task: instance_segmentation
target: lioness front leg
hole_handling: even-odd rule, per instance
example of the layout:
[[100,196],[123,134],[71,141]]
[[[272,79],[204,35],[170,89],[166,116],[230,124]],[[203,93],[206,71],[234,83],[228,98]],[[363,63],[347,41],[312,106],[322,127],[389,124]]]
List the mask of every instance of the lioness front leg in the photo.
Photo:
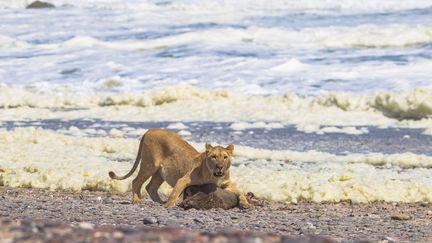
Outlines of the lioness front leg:
[[191,181],[190,174],[188,174],[178,180],[169,197],[167,201],[164,205],[165,208],[167,208],[175,205],[182,192],[183,192],[186,187],[190,186]]
[[229,181],[225,183],[224,182],[223,188],[227,190],[232,192],[238,196],[239,202],[240,207],[246,209],[251,208],[251,206],[246,197],[245,194],[240,191],[236,186],[234,182],[230,181]]

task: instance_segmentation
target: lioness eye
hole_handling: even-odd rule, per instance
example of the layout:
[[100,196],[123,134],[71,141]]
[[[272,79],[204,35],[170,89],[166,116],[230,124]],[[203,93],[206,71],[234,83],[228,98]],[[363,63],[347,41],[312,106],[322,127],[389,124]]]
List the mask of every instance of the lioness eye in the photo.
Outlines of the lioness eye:
[[212,159],[216,159],[216,156],[214,155],[211,156]]
[[224,158],[225,160],[229,157],[225,155]]

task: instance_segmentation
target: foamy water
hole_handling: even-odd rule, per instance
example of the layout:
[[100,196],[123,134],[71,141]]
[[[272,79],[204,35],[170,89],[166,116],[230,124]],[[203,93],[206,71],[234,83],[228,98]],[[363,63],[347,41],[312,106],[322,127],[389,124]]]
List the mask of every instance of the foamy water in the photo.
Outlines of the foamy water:
[[[233,177],[243,191],[253,191],[258,197],[273,200],[293,202],[304,200],[338,202],[344,200],[350,200],[354,202],[390,201],[416,202],[421,201],[432,202],[432,169],[432,157],[415,155],[410,153],[386,155],[382,154],[354,154],[343,156],[314,151],[301,152],[291,151],[274,151],[241,146],[236,146],[234,165],[232,169]],[[131,169],[130,161],[134,160],[138,142],[134,139],[125,139],[113,132],[108,137],[100,138],[81,136],[87,132],[76,129],[68,130],[72,135],[42,129],[28,128],[19,128],[12,131],[0,131],[0,161],[4,172],[0,174],[0,185],[20,187],[83,190],[125,191],[130,190],[131,180],[119,181],[107,179],[107,171],[114,170],[123,174]],[[205,144],[193,144],[199,151],[203,150]],[[169,194],[169,187],[165,184],[161,191]],[[404,170],[400,167],[410,168]]]
[[[46,10],[27,10],[25,0],[0,0],[0,127],[8,122],[60,120],[65,122],[89,119],[113,122],[173,121],[168,127],[189,138],[192,133],[182,122],[231,122],[230,128],[239,134],[252,129],[277,129],[292,126],[299,132],[318,135],[341,134],[360,136],[370,133],[370,128],[419,129],[425,135],[432,135],[432,2],[424,0],[404,1],[311,1],[162,1],[108,0],[88,1],[48,0],[58,8]],[[402,151],[391,153],[355,153],[355,148],[344,156],[321,151],[267,150],[252,146],[238,147],[236,154],[237,165],[232,172],[241,188],[252,191],[262,198],[294,202],[299,200],[328,201],[352,200],[356,202],[383,201],[432,201],[432,159],[425,155]],[[135,155],[137,141],[126,137],[139,137],[143,129],[117,127],[108,131],[73,127],[68,129],[47,130],[35,128],[3,129],[1,133],[0,168],[7,172],[0,174],[0,185],[64,189],[128,190],[128,183],[109,181],[105,173],[112,168],[126,173]],[[266,178],[278,178],[276,184]]]
[[[181,84],[189,84],[207,89],[221,88],[249,94],[274,94],[288,92],[309,95],[331,91],[348,91],[366,93],[377,91],[392,91],[411,90],[417,87],[431,87],[432,25],[432,3],[418,0],[405,3],[398,1],[387,1],[380,3],[373,1],[328,1],[317,3],[313,1],[235,1],[162,1],[61,1],[50,1],[59,7],[53,10],[23,10],[26,1],[1,1],[0,9],[2,26],[0,33],[0,82],[9,85],[35,85],[47,88],[57,85],[71,85],[80,89],[111,89],[127,92]],[[114,87],[103,84],[110,80],[116,81]]]

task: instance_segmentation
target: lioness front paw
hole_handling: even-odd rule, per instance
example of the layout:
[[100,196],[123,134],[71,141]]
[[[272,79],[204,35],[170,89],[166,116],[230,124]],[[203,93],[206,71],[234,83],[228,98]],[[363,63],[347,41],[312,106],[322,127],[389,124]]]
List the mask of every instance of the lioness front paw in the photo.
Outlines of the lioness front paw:
[[240,208],[244,209],[248,209],[252,207],[252,206],[249,202],[245,201],[240,201],[239,206],[240,204]]
[[142,204],[145,202],[136,195],[134,195],[132,199],[132,203],[135,204]]
[[167,208],[171,207],[175,205],[175,202],[168,202],[170,201],[166,202],[163,206],[166,208]]

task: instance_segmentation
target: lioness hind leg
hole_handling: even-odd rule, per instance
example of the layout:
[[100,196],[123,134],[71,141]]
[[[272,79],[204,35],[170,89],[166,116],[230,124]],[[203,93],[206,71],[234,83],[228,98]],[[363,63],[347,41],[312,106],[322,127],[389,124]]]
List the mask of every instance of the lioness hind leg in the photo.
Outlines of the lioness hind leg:
[[151,177],[157,170],[156,168],[147,168],[151,166],[145,167],[147,166],[141,166],[139,172],[137,176],[132,182],[132,190],[133,194],[132,201],[134,203],[142,204],[143,202],[141,199],[141,190],[143,183]]
[[147,191],[151,199],[154,201],[162,204],[163,202],[158,193],[158,190],[161,185],[164,181],[159,172],[158,170],[152,177],[149,183],[146,187],[146,191]]

